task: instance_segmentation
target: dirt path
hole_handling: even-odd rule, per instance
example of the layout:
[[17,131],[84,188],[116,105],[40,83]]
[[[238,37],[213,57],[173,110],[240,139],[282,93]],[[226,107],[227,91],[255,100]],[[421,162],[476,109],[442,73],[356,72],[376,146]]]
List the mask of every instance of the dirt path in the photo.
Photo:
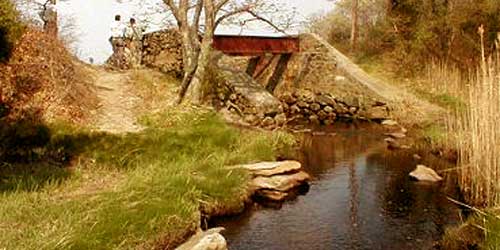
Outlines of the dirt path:
[[102,69],[96,70],[96,79],[95,83],[100,101],[100,103],[95,123],[95,127],[100,131],[115,133],[140,132],[144,128],[137,124],[137,118],[133,111],[135,107],[139,104],[140,98],[134,95],[129,84],[129,74],[125,72],[109,72]]

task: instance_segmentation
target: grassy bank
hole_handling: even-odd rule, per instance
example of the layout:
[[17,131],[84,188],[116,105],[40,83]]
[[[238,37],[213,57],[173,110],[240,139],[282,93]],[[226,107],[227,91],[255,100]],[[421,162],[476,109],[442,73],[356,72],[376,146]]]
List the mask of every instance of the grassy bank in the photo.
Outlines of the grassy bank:
[[67,126],[50,126],[52,134],[49,146],[65,152],[73,164],[71,168],[63,168],[49,162],[40,162],[35,166],[3,163],[2,167],[0,205],[0,248],[11,249],[131,249],[172,248],[199,225],[199,210],[212,214],[221,214],[242,210],[247,194],[247,176],[244,172],[226,170],[223,166],[260,160],[273,160],[279,152],[290,147],[294,141],[287,134],[275,133],[271,134],[243,131],[228,127],[213,112],[190,110],[190,112],[170,111],[146,117],[142,121],[149,128],[138,134],[116,135],[89,132]]

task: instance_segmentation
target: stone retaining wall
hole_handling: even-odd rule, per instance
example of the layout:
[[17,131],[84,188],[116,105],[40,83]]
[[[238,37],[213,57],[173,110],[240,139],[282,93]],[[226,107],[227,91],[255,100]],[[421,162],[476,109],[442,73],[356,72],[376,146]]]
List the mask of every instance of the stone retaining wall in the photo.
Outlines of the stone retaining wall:
[[182,58],[183,54],[182,49],[182,43],[179,31],[171,29],[173,30],[163,30],[145,34],[143,41],[143,45],[142,64],[150,68],[156,69],[168,74],[173,74],[180,77],[183,73],[183,67]]
[[369,120],[378,121],[389,118],[390,110],[383,102],[369,107],[362,106],[358,104],[349,104],[329,93],[322,92],[318,91],[314,92],[309,90],[296,90],[296,91],[283,94],[279,97],[283,105],[283,108],[289,122],[300,123],[308,123],[318,125],[330,125],[337,121]]

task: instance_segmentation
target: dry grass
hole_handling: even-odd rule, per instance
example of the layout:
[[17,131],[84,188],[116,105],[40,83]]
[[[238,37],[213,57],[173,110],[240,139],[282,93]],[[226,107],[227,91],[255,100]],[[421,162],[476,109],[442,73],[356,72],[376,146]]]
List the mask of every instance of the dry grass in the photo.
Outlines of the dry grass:
[[448,121],[448,130],[451,136],[451,142],[459,152],[459,158],[461,167],[460,176],[460,183],[467,201],[472,204],[488,206],[495,206],[500,205],[500,160],[500,132],[497,126],[500,122],[500,67],[494,63],[489,63],[483,66],[487,68],[485,72],[478,73],[479,77],[476,83],[473,87],[469,88],[467,100],[467,107],[464,111],[457,114]]
[[12,120],[25,119],[29,118],[50,121],[57,119],[69,120],[83,123],[88,116],[88,111],[94,108],[97,104],[97,98],[91,83],[85,79],[88,77],[86,68],[73,57],[59,40],[31,27],[25,32],[16,45],[8,62],[1,66],[0,79],[0,103],[4,103],[9,109],[8,119]]

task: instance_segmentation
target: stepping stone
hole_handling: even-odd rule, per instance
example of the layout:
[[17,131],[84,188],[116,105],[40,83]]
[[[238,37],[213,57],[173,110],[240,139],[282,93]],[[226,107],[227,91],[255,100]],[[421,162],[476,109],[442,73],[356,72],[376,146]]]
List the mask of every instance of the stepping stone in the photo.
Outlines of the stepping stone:
[[193,236],[186,242],[180,246],[175,249],[178,250],[228,250],[226,239],[219,233],[225,229],[219,226],[219,228],[215,228],[205,231],[201,231]]
[[302,169],[301,163],[296,161],[283,161],[279,162],[264,162],[252,164],[233,166],[229,168],[240,168],[245,169],[251,172],[255,176],[270,176],[283,174],[287,173],[296,172]]
[[415,170],[410,173],[410,177],[418,181],[433,182],[438,182],[443,180],[443,178],[437,174],[434,170],[423,165],[418,165]]
[[260,190],[262,189],[278,191],[282,192],[286,192],[294,188],[298,187],[307,182],[310,178],[309,174],[302,171],[291,175],[277,175],[269,177],[260,176],[256,178],[251,181],[251,186],[255,190]]

